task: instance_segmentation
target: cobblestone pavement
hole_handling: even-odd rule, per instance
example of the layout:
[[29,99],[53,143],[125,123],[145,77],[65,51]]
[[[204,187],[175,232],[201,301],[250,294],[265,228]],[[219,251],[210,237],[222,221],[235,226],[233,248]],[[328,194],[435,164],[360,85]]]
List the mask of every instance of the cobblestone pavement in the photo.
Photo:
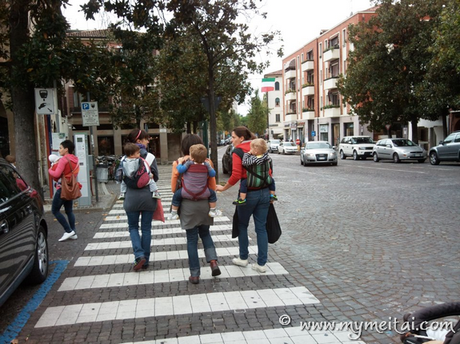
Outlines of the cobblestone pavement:
[[[300,331],[300,327],[308,322],[388,322],[410,311],[441,302],[458,301],[460,245],[458,239],[460,196],[458,192],[460,184],[458,164],[431,165],[406,163],[375,163],[371,161],[340,161],[338,167],[326,166],[302,167],[298,156],[273,155],[278,200],[276,207],[283,231],[280,241],[269,247],[269,272],[265,275],[254,274],[251,269],[234,269],[231,263],[238,242],[229,239],[229,230],[234,209],[230,202],[236,197],[237,186],[219,195],[218,205],[225,213],[214,225],[212,234],[219,252],[219,263],[223,271],[222,277],[212,278],[202,258],[202,281],[197,285],[189,284],[183,232],[179,231],[177,222],[154,223],[152,249],[155,260],[151,269],[132,275],[132,255],[122,208],[116,203],[109,212],[87,209],[77,213],[79,240],[57,243],[62,231],[49,213],[46,217],[50,226],[49,242],[52,261],[69,261],[67,267],[18,335],[19,343],[131,343],[135,342],[162,343],[342,343],[350,341],[347,331]],[[363,331],[360,341],[367,343],[397,343],[399,338],[394,328],[388,328],[380,333],[374,329]],[[12,319],[21,302],[21,295],[28,295],[35,290],[21,288],[2,308],[2,330],[6,327],[5,317]],[[159,166],[163,201],[167,206],[170,166]],[[284,327],[279,322],[283,315],[289,316],[290,324]],[[109,181],[107,188],[117,194],[117,186]],[[250,246],[255,246],[255,236],[252,230]],[[251,254],[250,261],[255,263],[255,254]],[[220,174],[220,182],[229,178]]]

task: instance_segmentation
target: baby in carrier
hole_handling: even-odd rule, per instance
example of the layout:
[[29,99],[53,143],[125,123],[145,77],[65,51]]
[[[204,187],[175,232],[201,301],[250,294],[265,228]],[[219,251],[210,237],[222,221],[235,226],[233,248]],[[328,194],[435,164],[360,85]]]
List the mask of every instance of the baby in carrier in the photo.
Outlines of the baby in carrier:
[[215,177],[216,173],[209,163],[205,161],[207,157],[207,150],[205,146],[201,144],[197,144],[190,147],[190,155],[191,159],[187,160],[184,164],[178,164],[177,169],[180,174],[183,174],[182,179],[182,187],[175,191],[172,201],[171,213],[169,217],[170,220],[174,220],[179,218],[178,211],[183,198],[194,200],[208,199],[210,208],[208,215],[211,217],[215,217],[221,215],[221,211],[216,209],[216,205],[217,199],[216,192],[208,187],[208,177]]
[[[142,187],[148,185],[149,189],[152,194],[152,198],[161,198],[155,181],[154,182],[150,167],[146,161],[140,157],[140,147],[133,143],[126,143],[124,150],[126,157],[122,159],[122,168],[124,177],[122,179],[120,189],[120,195],[119,199],[123,201],[126,190],[128,186],[127,185],[128,180],[125,178],[129,178],[133,179],[136,174],[141,166],[139,166],[140,162],[145,164],[145,171],[148,175],[148,180],[145,185],[139,185]],[[136,185],[135,188],[139,188]]]
[[268,187],[270,191],[270,201],[276,201],[277,197],[275,193],[275,181],[271,175],[272,165],[272,161],[267,152],[267,143],[262,139],[253,139],[250,144],[250,151],[242,156],[242,165],[247,171],[247,179],[241,179],[239,197],[233,204],[238,206],[246,204],[246,195],[249,187],[255,189]]

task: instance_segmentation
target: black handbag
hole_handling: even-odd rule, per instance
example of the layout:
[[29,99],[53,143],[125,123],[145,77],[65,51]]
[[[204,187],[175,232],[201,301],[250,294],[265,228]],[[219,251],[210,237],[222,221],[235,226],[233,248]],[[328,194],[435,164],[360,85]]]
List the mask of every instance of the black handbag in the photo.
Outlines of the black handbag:
[[271,245],[272,244],[276,243],[280,237],[282,233],[282,232],[278,218],[273,204],[271,203],[270,203],[267,217],[267,221],[266,226],[268,237],[268,241]]
[[232,238],[237,238],[239,234],[238,222],[239,222],[238,216],[237,207],[235,207],[235,212],[233,216],[232,231]]

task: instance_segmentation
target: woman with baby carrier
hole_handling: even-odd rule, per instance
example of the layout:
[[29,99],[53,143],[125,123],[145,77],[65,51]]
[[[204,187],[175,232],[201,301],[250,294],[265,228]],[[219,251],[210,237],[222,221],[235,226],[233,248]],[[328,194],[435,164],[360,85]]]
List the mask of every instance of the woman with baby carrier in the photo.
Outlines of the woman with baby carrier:
[[[192,200],[183,198],[180,204],[179,211],[179,216],[181,228],[186,230],[187,244],[187,249],[190,273],[189,282],[193,284],[198,284],[200,275],[200,264],[198,254],[198,237],[200,237],[203,244],[206,260],[210,265],[212,277],[222,274],[217,263],[217,254],[210,232],[210,227],[213,223],[213,217],[209,217],[210,208],[208,199]],[[181,176],[177,168],[179,164],[183,164],[190,159],[190,147],[197,144],[203,144],[202,140],[198,135],[192,134],[188,134],[183,139],[181,145],[181,150],[184,156],[173,163],[171,181],[171,187],[173,194],[181,185]],[[216,188],[216,182],[214,177],[209,177],[207,186],[214,191]],[[208,159],[206,161],[212,166],[212,162]]]
[[[138,188],[134,188],[127,186],[125,190],[123,206],[128,218],[128,227],[134,255],[135,259],[133,269],[135,271],[148,268],[151,249],[151,236],[152,220],[153,214],[157,206],[157,198],[152,198],[152,194],[148,183],[144,187]],[[143,130],[135,129],[130,132],[127,138],[127,143],[135,143],[140,149],[140,155],[147,163],[150,168],[154,182],[158,181],[158,170],[155,156],[147,151],[149,140],[149,136],[147,132]],[[141,217],[140,226],[142,235],[139,235],[139,220]]]
[[[251,215],[253,216],[257,238],[258,253],[257,262],[252,265],[252,269],[260,273],[265,273],[268,253],[268,238],[266,225],[270,202],[270,191],[268,186],[258,188],[254,188],[248,187],[246,198],[243,206],[238,206],[236,211],[238,216],[238,227],[239,257],[232,259],[233,264],[243,267],[248,265],[249,252],[248,247],[249,243],[248,238],[248,226]],[[234,148],[232,155],[232,175],[224,186],[217,185],[217,191],[225,191],[241,180],[247,179],[247,171],[243,166],[242,157],[235,153],[235,149],[240,149],[245,153],[249,153],[251,140],[255,139],[254,134],[246,127],[240,126],[233,129],[231,136],[231,141]]]

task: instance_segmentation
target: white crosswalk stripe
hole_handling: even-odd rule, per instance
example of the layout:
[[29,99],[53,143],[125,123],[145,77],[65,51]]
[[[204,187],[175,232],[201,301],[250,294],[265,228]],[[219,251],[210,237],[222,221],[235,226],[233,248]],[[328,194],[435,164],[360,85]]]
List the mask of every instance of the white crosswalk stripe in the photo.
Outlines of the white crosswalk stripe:
[[[217,291],[187,295],[144,298],[73,304],[48,307],[34,326],[40,328],[129,319],[154,318],[158,317],[221,312],[238,313],[253,309],[319,304],[321,302],[304,286],[244,290],[247,285],[243,285],[240,291]],[[123,209],[123,201],[117,201],[104,218],[104,222],[84,249],[85,255],[78,258],[73,266],[77,269],[89,267],[114,266],[114,272],[101,274],[78,275],[64,279],[59,287],[58,292],[68,292],[75,293],[108,288],[131,288],[135,286],[188,282],[189,271],[188,267],[161,269],[155,268],[156,264],[173,264],[187,262],[188,257],[186,249],[174,250],[174,246],[186,244],[185,232],[180,226],[180,220],[162,222],[152,221],[152,249],[149,269],[138,272],[116,272],[115,267],[133,263],[133,253],[106,254],[114,250],[131,248],[126,215]],[[253,331],[238,331],[195,335],[138,342],[125,342],[125,344],[140,344],[241,343],[290,343],[294,344],[325,343],[331,344],[350,343],[364,344],[363,342],[350,340],[348,331],[303,331],[299,326]],[[221,276],[213,277],[209,268],[202,269],[200,279],[204,281],[213,279],[236,280],[243,278],[270,278],[270,276],[288,276],[289,272],[279,262],[268,262],[266,274],[260,274],[249,267],[242,267],[220,263]],[[231,238],[231,220],[224,216],[214,218],[214,225],[210,228],[218,257],[238,256],[239,251],[237,240]],[[159,185],[165,214],[169,211],[172,195],[169,189],[169,184]],[[257,253],[257,246],[253,244],[248,250],[253,258]],[[199,249],[199,258],[205,258],[203,250]]]

